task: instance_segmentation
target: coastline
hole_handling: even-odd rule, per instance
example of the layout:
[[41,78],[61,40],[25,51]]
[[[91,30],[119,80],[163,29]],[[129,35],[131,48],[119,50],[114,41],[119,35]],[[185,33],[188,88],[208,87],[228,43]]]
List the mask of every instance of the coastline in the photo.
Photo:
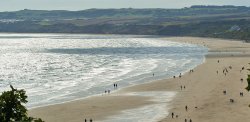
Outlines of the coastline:
[[[199,70],[203,71],[207,69],[207,65],[212,66],[210,71],[213,71],[218,57],[222,60],[226,60],[226,58],[232,58],[230,55],[222,57],[218,56],[209,57],[207,56],[204,63],[198,66],[194,69],[194,73],[185,73],[182,78],[171,79],[165,79],[137,85],[125,88],[113,93],[110,95],[100,96],[96,96],[89,98],[81,100],[72,101],[72,102],[54,105],[31,109],[29,113],[32,116],[36,117],[40,117],[46,121],[50,122],[55,121],[82,121],[86,118],[92,118],[95,120],[103,120],[113,115],[118,115],[122,113],[121,111],[137,108],[143,107],[143,106],[156,104],[156,102],[152,101],[153,97],[143,96],[138,95],[134,96],[128,95],[123,95],[129,93],[152,92],[178,92],[177,94],[171,102],[164,102],[168,107],[164,109],[168,109],[173,108],[168,112],[174,112],[179,115],[178,119],[169,119],[172,117],[166,115],[167,117],[161,121],[184,121],[184,118],[193,118],[198,121],[204,121],[192,114],[197,111],[193,111],[190,113],[185,113],[184,108],[185,104],[190,104],[194,102],[190,98],[198,100],[208,98],[206,97],[202,98],[202,92],[196,96],[192,96],[197,92],[208,89],[206,93],[210,95],[210,90],[216,87],[216,83],[208,88],[197,88],[198,87],[205,84],[202,80],[208,76],[201,77],[201,79],[195,77],[192,75],[196,75],[200,76],[205,73],[200,72]],[[228,41],[216,39],[203,38],[185,37],[171,37],[169,38],[164,38],[167,40],[185,43],[197,44],[198,45],[207,46],[210,50],[210,52],[214,50],[221,51],[226,51],[230,52],[235,50],[239,48],[233,48],[237,43],[238,47],[245,45],[241,42],[237,41]],[[198,106],[199,109],[202,104],[207,104],[204,100],[203,102],[196,105],[192,104],[191,107]],[[186,85],[187,89],[180,91],[180,85]],[[240,57],[233,57],[234,58],[240,58],[239,61],[246,57],[238,56]],[[245,53],[249,51],[248,49],[244,50]],[[250,47],[248,43],[245,47]],[[242,52],[240,47],[238,51]],[[190,89],[194,86],[196,89]],[[216,78],[212,80],[217,81]],[[221,92],[217,93],[221,95]],[[203,82],[198,82],[198,80],[201,81]]]
[[[249,121],[250,117],[246,115],[250,111],[248,106],[249,104],[249,95],[245,88],[247,85],[246,79],[249,72],[245,70],[240,71],[242,67],[249,67],[250,58],[248,57],[250,53],[250,44],[239,41],[205,38],[194,38],[189,37],[183,38],[172,38],[173,41],[205,45],[210,49],[209,52],[210,52],[206,57],[206,62],[194,69],[198,71],[203,73],[195,73],[190,76],[185,75],[184,78],[185,80],[189,79],[189,84],[191,84],[192,88],[185,91],[180,94],[172,101],[173,108],[170,110],[180,117],[172,119],[170,115],[161,121],[174,122],[183,121],[192,119],[192,121],[212,122],[220,122],[225,121],[229,122],[242,121]],[[223,69],[228,68],[230,72],[225,75],[223,73]],[[240,92],[244,92],[244,97],[240,97]],[[222,95],[224,90],[227,91],[226,95]],[[188,105],[188,111],[185,111],[185,106]],[[236,102],[232,103],[231,104],[230,99],[232,99]],[[219,52],[218,54],[214,55],[213,52]],[[233,53],[236,51],[240,53],[237,54]],[[227,52],[226,54],[220,53],[221,52]],[[242,77],[243,82],[239,81]],[[229,66],[232,66],[232,69],[229,69]],[[220,71],[217,75],[216,71]],[[180,82],[185,82],[184,80]],[[220,61],[218,64],[218,60]]]

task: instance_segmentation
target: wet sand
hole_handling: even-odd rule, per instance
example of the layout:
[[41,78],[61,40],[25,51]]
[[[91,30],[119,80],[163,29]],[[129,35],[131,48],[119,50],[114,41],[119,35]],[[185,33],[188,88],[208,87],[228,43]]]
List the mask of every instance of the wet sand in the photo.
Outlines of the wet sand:
[[[250,103],[250,94],[244,89],[247,85],[246,79],[248,74],[250,74],[246,69],[250,67],[247,63],[250,63],[250,44],[244,43],[239,41],[215,39],[186,37],[174,37],[170,38],[163,38],[170,41],[175,41],[185,43],[189,43],[207,46],[210,52],[206,57],[205,62],[194,69],[194,72],[185,74],[180,78],[160,80],[134,86],[128,87],[108,95],[101,95],[71,102],[43,107],[29,110],[29,115],[36,117],[40,117],[47,122],[82,122],[84,118],[102,121],[113,115],[119,115],[122,111],[154,104],[153,97],[130,95],[125,95],[123,94],[158,91],[165,92],[170,91],[177,92],[177,94],[171,102],[163,103],[168,105],[166,109],[172,108],[168,111],[171,113],[173,112],[179,116],[176,118],[172,119],[170,114],[158,121],[166,122],[184,122],[185,118],[189,120],[191,118],[195,122],[218,122],[225,121],[229,122],[242,121],[250,121],[250,116],[248,116],[250,109],[248,106]],[[223,73],[223,69],[227,68],[228,72],[225,76]],[[228,91],[226,95],[222,94],[224,90]],[[234,103],[229,102],[230,98],[234,100]],[[185,86],[186,88],[181,90],[180,86]],[[188,106],[188,111],[184,110],[186,105]],[[243,97],[240,96],[240,92],[244,93]],[[243,66],[245,70],[239,72]],[[239,80],[243,78],[243,83]],[[228,68],[232,65],[232,69]]]

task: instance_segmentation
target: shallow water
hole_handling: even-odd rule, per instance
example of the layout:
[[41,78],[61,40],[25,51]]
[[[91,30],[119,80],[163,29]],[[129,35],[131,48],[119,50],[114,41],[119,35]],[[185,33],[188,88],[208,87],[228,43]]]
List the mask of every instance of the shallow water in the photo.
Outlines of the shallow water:
[[121,114],[115,115],[109,117],[105,120],[102,120],[102,122],[155,122],[159,121],[165,117],[169,114],[168,110],[172,108],[171,107],[169,104],[169,103],[173,98],[176,94],[176,92],[170,92],[161,91],[157,92],[140,92],[136,93],[124,94],[126,96],[143,96],[152,98],[152,101],[155,103],[141,107],[132,109],[122,111]]
[[35,107],[64,102],[102,93],[108,89],[113,90],[113,84],[117,83],[119,88],[150,81],[170,77],[189,70],[202,63],[204,59],[204,55],[207,53],[207,49],[203,47],[189,44],[184,44],[162,40],[159,38],[153,38],[145,36],[127,36],[115,35],[111,36],[103,35],[91,35],[69,34],[0,34],[0,92],[9,89],[9,83],[15,87],[25,89],[29,97],[27,107]]

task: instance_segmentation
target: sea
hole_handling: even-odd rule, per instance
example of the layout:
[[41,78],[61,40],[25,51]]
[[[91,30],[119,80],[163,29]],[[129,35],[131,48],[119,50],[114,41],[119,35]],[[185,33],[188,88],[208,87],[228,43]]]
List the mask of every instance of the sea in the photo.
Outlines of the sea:
[[[157,80],[169,78],[180,73],[184,73],[204,62],[208,49],[205,47],[191,44],[174,42],[155,36],[118,35],[102,35],[80,34],[26,34],[2,33],[0,36],[0,93],[10,89],[10,84],[19,89],[25,89],[28,96],[28,103],[25,105],[29,108],[32,108],[71,101],[96,95],[103,94],[105,90],[113,88],[113,83],[118,84],[119,89],[134,85],[150,82]],[[159,93],[150,93],[154,95]]]

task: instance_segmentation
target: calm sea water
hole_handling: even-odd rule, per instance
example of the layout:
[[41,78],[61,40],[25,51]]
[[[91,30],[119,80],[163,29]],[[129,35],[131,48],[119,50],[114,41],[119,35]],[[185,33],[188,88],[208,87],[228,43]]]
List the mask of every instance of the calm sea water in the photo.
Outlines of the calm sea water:
[[[114,82],[118,84],[119,88],[163,78],[171,77],[180,73],[188,70],[203,62],[207,49],[203,47],[189,44],[185,44],[167,41],[162,39],[143,36],[99,35],[50,34],[0,34],[0,92],[10,89],[8,84],[11,84],[15,87],[25,89],[27,92],[29,102],[26,107],[35,107],[64,102],[102,93],[108,89],[112,89]],[[154,78],[152,75],[154,72]]]

